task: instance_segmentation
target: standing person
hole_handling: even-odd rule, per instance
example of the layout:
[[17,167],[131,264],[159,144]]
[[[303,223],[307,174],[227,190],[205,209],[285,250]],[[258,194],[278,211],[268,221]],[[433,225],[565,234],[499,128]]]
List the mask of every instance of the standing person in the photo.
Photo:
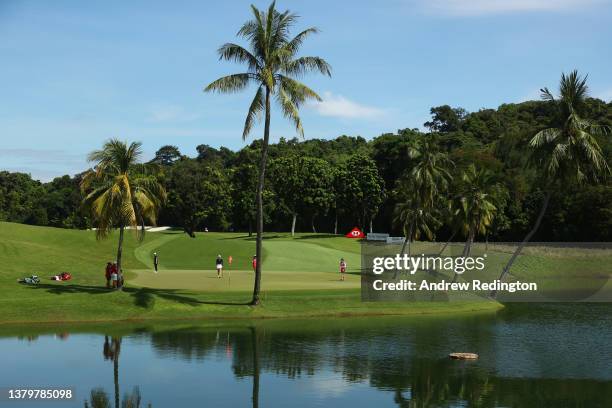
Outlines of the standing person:
[[220,254],[219,254],[216,259],[216,266],[217,274],[218,278],[222,278],[223,272],[223,259]]
[[157,273],[158,271],[158,261],[159,263],[158,255],[155,251],[153,255],[154,272]]
[[255,255],[253,255],[252,263],[252,267],[254,272],[256,271],[257,263],[257,256]]
[[112,266],[112,262],[108,261],[105,270],[106,287],[109,288],[111,287],[111,280]]
[[114,262],[111,269],[111,281],[113,289],[118,287],[118,267],[116,262]]
[[345,260],[343,259],[345,258],[341,258],[340,261],[339,266],[341,277],[341,279],[339,280],[343,281],[345,280],[345,276],[347,265]]
[[233,260],[233,258],[230,254],[228,257],[228,263],[230,267],[231,267]]

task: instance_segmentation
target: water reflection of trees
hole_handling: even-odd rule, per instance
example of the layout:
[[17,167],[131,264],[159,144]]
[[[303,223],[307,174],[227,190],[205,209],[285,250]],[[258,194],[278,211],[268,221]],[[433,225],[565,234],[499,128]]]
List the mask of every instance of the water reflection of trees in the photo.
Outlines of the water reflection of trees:
[[[91,390],[89,400],[85,400],[84,404],[84,408],[111,408],[111,403],[107,392],[102,388],[95,388]],[[135,387],[131,393],[125,393],[121,403],[121,408],[140,408],[142,400],[139,388]],[[150,403],[146,407],[151,408],[153,407]]]
[[[120,402],[119,362],[121,351],[122,336],[110,336],[104,335],[103,356],[104,360],[110,360],[113,364],[114,401],[114,408],[140,408],[142,400],[139,387],[136,386],[131,392],[126,392]],[[107,392],[102,388],[95,388],[91,390],[89,400],[85,400],[84,405],[85,408],[111,408],[111,403]],[[146,406],[151,408],[151,403]]]
[[223,330],[189,329],[165,333],[158,332],[151,335],[152,344],[159,353],[190,359],[199,359],[224,353],[231,359],[234,375],[239,378],[253,377],[253,406],[258,407],[259,373],[270,373],[291,378],[315,375],[324,370],[336,372],[347,382],[368,382],[372,387],[389,392],[392,399],[400,407],[454,406],[483,407],[597,406],[604,406],[606,401],[612,400],[612,389],[609,382],[570,379],[510,378],[499,377],[476,363],[453,361],[431,351],[432,338],[444,343],[476,345],[477,349],[493,349],[492,338],[486,326],[460,324],[451,330],[453,338],[449,339],[449,325],[432,325],[414,330],[407,328],[397,328],[382,330],[327,328],[323,327],[319,330],[305,330],[259,327],[232,328]]

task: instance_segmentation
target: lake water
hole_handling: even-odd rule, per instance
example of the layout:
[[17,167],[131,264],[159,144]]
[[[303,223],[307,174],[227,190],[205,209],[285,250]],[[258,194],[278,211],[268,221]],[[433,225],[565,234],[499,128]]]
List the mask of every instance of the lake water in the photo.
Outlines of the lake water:
[[[348,407],[365,406],[388,407],[612,407],[612,306],[605,304],[546,304],[542,305],[513,305],[498,313],[473,316],[347,319],[289,321],[271,320],[252,322],[184,322],[173,325],[138,324],[101,326],[0,328],[0,387],[30,388],[53,387],[74,389],[74,400],[59,402],[10,401],[3,395],[0,406],[15,407],[55,406],[82,407],[93,389],[103,389],[114,407],[116,394],[121,398],[138,386],[143,407],[186,407],[199,406],[222,407],[304,407],[319,406]],[[477,361],[455,361],[448,358],[448,352],[475,352],[481,356]]]

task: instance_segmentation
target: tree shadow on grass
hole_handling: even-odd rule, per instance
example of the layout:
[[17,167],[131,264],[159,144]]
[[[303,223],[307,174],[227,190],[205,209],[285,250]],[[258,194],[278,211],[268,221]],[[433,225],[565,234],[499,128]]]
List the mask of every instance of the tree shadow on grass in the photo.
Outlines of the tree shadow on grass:
[[[175,289],[166,289],[140,288],[124,287],[122,291],[132,297],[136,306],[144,308],[150,308],[154,306],[156,297],[182,304],[186,304],[191,306],[206,305],[240,306],[249,305],[251,302],[234,302],[201,300],[185,294]],[[50,293],[58,295],[76,293],[84,293],[94,295],[111,294],[114,290],[103,287],[95,286],[71,284],[65,285],[55,285],[42,283],[35,286],[28,286],[34,290],[44,290]]]
[[321,233],[318,233],[314,234],[302,235],[298,237],[295,238],[298,239],[316,239],[335,238],[340,237],[340,235],[330,234]]
[[[254,235],[250,237],[248,235],[243,235],[231,237],[224,237],[219,239],[222,240],[236,240],[238,239],[246,241],[256,241],[256,236]],[[291,235],[285,234],[276,234],[272,235],[264,235],[263,241],[269,240],[286,238],[290,236]]]

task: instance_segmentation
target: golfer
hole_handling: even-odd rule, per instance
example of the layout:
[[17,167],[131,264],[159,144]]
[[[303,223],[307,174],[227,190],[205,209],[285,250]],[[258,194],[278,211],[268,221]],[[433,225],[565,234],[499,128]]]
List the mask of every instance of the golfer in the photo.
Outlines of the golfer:
[[158,271],[158,261],[159,263],[158,255],[155,251],[153,255],[154,270],[156,274]]
[[343,281],[345,280],[345,276],[347,265],[345,260],[342,258],[340,259],[339,267],[341,276],[340,280]]
[[117,288],[121,286],[119,286],[118,275],[118,266],[116,262],[114,262],[112,266],[111,273],[111,282],[112,288]]
[[219,253],[216,259],[216,266],[217,274],[218,278],[222,278],[223,272],[223,262],[224,262],[222,257]]

